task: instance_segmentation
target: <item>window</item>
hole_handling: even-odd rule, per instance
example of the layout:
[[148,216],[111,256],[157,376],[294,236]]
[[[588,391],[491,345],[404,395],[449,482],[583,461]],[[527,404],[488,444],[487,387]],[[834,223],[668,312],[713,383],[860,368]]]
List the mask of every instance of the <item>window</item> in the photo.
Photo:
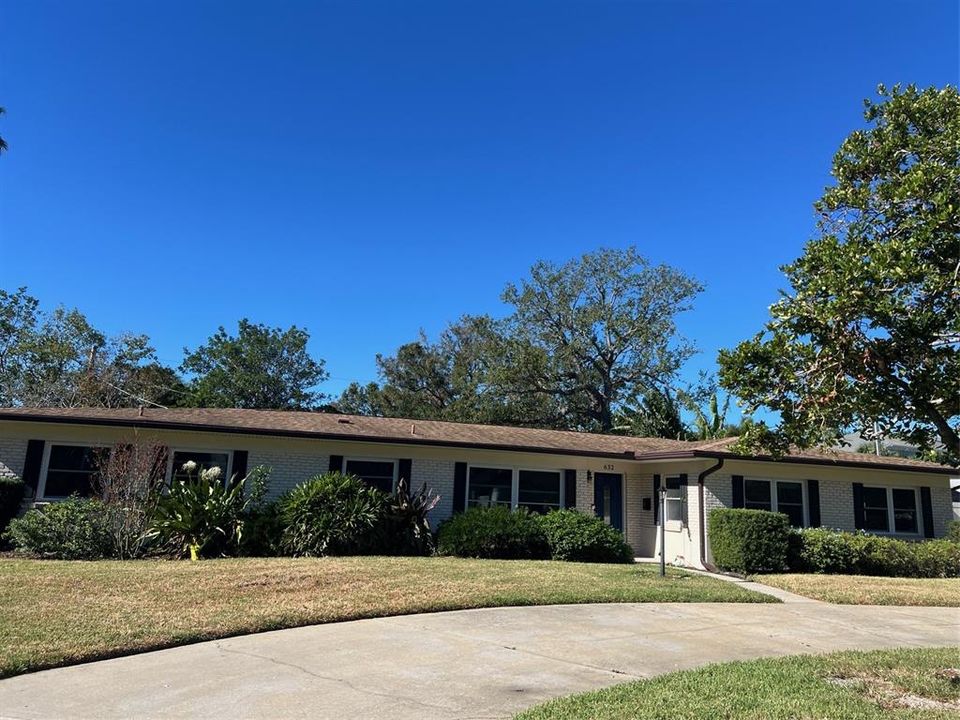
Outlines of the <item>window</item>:
[[358,477],[369,485],[386,493],[392,493],[395,488],[396,473],[397,465],[396,461],[389,460],[356,459],[347,458],[344,464],[344,473]]
[[106,451],[106,448],[75,445],[50,445],[45,474],[39,496],[48,499],[65,498],[71,495],[89,496],[93,489],[92,485],[95,478],[98,453]]
[[864,486],[862,492],[864,529],[873,532],[884,533],[919,534],[920,528],[918,513],[917,493],[915,489],[901,488],[870,487]]
[[775,481],[755,479],[744,479],[744,508],[772,511],[771,510],[785,514],[789,517],[791,525],[795,527],[805,527],[804,492],[803,483],[798,481]]
[[665,480],[666,489],[665,506],[665,517],[667,521],[684,522],[684,507],[685,499],[683,491],[685,487],[681,484],[679,475],[674,477],[667,477]]
[[468,476],[468,486],[467,505],[485,507],[497,505],[512,507],[513,470],[508,468],[493,468],[471,467]]
[[525,507],[536,513],[546,513],[552,510],[561,508],[561,489],[560,472],[554,471],[518,470],[518,506]]
[[[216,467],[220,469],[222,481],[226,483],[229,479],[229,462],[230,456],[229,452],[180,450],[176,450],[172,453],[171,474],[172,481],[186,481],[198,477],[200,472]],[[190,461],[197,465],[197,470],[191,474],[183,470],[183,465]]]
[[468,474],[467,507],[481,506],[485,507],[497,505],[513,508],[524,507],[535,513],[545,513],[563,506],[561,471],[470,466]]

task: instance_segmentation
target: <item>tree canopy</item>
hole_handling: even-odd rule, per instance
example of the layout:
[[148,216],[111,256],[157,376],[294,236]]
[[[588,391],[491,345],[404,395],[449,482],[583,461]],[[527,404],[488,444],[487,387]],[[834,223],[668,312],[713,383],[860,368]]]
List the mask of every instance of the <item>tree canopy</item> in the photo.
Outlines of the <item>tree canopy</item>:
[[465,420],[611,432],[617,425],[616,413],[644,394],[670,388],[682,363],[694,352],[692,345],[678,335],[675,319],[702,289],[698,282],[673,267],[651,264],[632,247],[622,250],[602,249],[560,265],[540,261],[532,267],[528,278],[507,286],[501,298],[510,310],[502,319],[466,316],[450,327],[434,345],[424,338],[400,348],[395,356],[377,358],[381,383],[349,387],[340,400],[340,409],[387,415]]
[[293,326],[287,329],[273,328],[241,319],[238,324],[238,335],[229,335],[223,326],[201,346],[192,351],[186,348],[181,370],[191,377],[188,385],[190,404],[202,407],[272,409],[312,409],[324,396],[315,388],[327,378],[323,360],[311,356],[306,347],[310,337],[306,330]]
[[864,429],[876,422],[884,435],[900,437],[927,449],[941,443],[952,462],[960,460],[960,180],[960,96],[956,88],[879,87],[879,101],[865,101],[866,127],[848,135],[831,163],[834,182],[814,205],[819,217],[816,236],[806,246],[803,256],[783,268],[790,287],[771,308],[771,319],[757,336],[719,354],[721,384],[741,399],[750,412],[765,407],[779,413],[779,425],[754,424],[743,443],[781,452],[791,443],[804,447],[836,441],[847,428]]

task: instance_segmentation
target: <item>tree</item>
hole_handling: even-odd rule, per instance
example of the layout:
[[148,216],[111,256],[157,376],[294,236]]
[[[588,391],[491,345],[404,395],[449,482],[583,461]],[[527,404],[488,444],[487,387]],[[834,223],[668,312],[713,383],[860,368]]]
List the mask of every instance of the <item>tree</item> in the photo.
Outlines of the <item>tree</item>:
[[640,437],[659,437],[673,439],[685,439],[688,431],[681,418],[680,409],[675,397],[669,391],[651,390],[637,401],[624,406],[616,413],[613,432]]
[[694,348],[677,333],[675,318],[703,288],[696,280],[667,265],[653,266],[632,247],[622,250],[602,249],[559,266],[542,261],[532,266],[529,277],[518,286],[508,285],[501,298],[514,309],[503,325],[507,361],[498,365],[494,381],[515,395],[547,397],[559,404],[569,428],[606,432],[613,429],[615,413],[627,399],[671,386],[682,363],[694,353]]
[[744,443],[782,453],[791,443],[803,447],[834,442],[848,428],[863,430],[877,423],[883,436],[898,436],[927,450],[941,441],[956,462],[960,461],[960,262],[960,95],[955,87],[920,89],[914,87],[886,89],[879,87],[879,102],[865,101],[867,127],[849,134],[832,161],[834,182],[814,206],[820,216],[817,236],[807,244],[803,257],[783,268],[791,287],[771,309],[771,319],[756,337],[719,354],[721,383],[751,410],[764,406],[780,413],[779,425],[771,429],[763,422],[753,426]]
[[315,388],[328,377],[322,359],[314,359],[308,351],[309,332],[293,326],[285,330],[252,323],[245,319],[240,319],[236,336],[230,336],[222,326],[205,344],[192,351],[186,348],[181,371],[192,376],[189,384],[190,404],[202,407],[276,409],[312,409],[324,396]]
[[163,404],[177,378],[170,369],[160,365],[146,335],[124,334],[111,339],[95,328],[79,310],[60,307],[49,313],[40,312],[38,300],[21,288],[13,293],[0,290],[0,404],[7,406],[53,406],[66,407],[89,406],[117,407]]

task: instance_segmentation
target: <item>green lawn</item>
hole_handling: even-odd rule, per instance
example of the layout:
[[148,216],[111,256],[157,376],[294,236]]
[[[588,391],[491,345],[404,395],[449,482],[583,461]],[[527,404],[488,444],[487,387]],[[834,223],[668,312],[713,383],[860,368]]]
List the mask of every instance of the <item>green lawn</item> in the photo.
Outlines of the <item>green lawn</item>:
[[518,715],[516,720],[624,720],[635,718],[673,720],[785,720],[798,718],[824,720],[942,720],[960,717],[960,647],[934,649],[839,653],[822,656],[805,656],[719,664],[551,701]]
[[774,599],[724,582],[671,569],[663,580],[650,565],[613,565],[534,561],[501,561],[436,558],[355,557],[314,559],[229,559],[192,563],[185,561],[126,561],[76,562],[0,559],[0,676],[76,662],[245,633],[303,625],[409,613],[498,606],[604,602],[770,602]]
[[960,578],[920,579],[838,575],[800,574],[782,574],[778,575],[762,575],[751,578],[759,582],[822,601],[839,604],[895,605],[960,607]]

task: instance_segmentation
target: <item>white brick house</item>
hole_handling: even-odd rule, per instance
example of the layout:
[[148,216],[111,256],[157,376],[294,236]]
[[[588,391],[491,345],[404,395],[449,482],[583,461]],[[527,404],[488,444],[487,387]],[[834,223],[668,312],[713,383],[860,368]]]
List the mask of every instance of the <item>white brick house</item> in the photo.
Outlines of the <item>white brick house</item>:
[[[598,515],[623,532],[638,556],[654,557],[660,552],[659,529],[664,522],[665,558],[672,563],[697,567],[711,562],[705,525],[711,511],[722,506],[771,509],[788,514],[794,525],[857,529],[915,539],[943,536],[953,515],[949,478],[957,470],[922,461],[838,452],[802,452],[777,460],[733,454],[730,440],[694,442],[417,420],[375,418],[316,413],[220,409],[86,409],[20,408],[0,410],[0,475],[22,476],[29,488],[27,502],[52,501],[89,488],[91,450],[144,437],[168,447],[168,473],[187,459],[222,467],[229,476],[261,465],[272,467],[271,494],[276,497],[313,475],[332,469],[351,472],[388,491],[402,475],[416,488],[424,482],[442,497],[431,518],[435,524],[473,505],[501,504],[541,511],[567,506]],[[660,517],[659,488],[666,487],[666,517]]]

